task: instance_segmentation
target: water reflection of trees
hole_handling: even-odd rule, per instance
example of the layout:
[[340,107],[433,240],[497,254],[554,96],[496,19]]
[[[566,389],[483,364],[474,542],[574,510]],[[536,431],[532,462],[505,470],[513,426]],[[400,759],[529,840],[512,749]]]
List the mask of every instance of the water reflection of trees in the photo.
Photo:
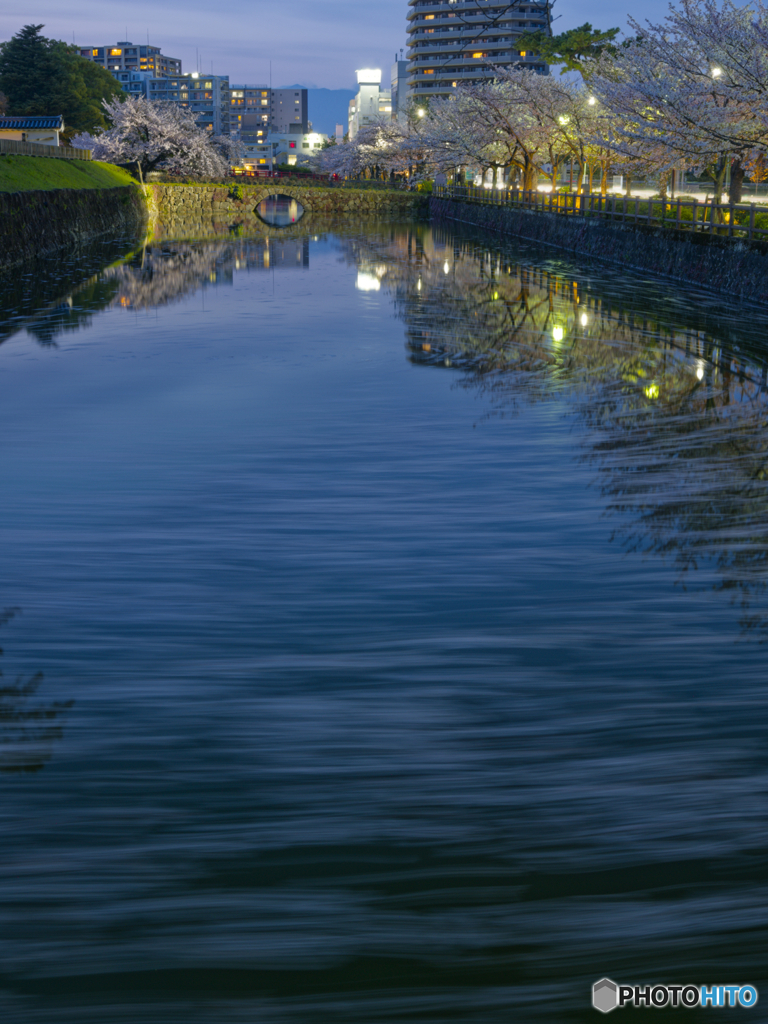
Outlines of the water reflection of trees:
[[90,253],[87,261],[71,258],[43,263],[8,274],[0,291],[0,343],[23,329],[43,344],[53,344],[57,336],[88,325],[95,313],[113,307],[138,310],[165,305],[181,299],[202,287],[232,283],[235,270],[307,269],[309,262],[309,237],[243,239],[228,236],[215,242],[164,242],[140,247],[126,255],[124,246],[96,246]]
[[89,322],[95,312],[108,306],[114,295],[114,285],[101,279],[100,272],[106,267],[123,257],[129,247],[125,239],[91,245],[86,252],[78,250],[56,258],[43,259],[8,272],[0,280],[0,343],[24,329],[44,345],[52,344],[56,336],[69,331],[76,331]]
[[265,270],[306,269],[309,265],[309,237],[278,239],[265,237],[260,239],[233,239],[199,242],[165,242],[145,247],[130,260],[105,270],[104,278],[117,284],[112,304],[134,309],[157,307],[179,300],[191,293],[211,285],[233,284],[235,270],[252,271]]
[[[13,683],[5,684],[2,680],[3,674],[0,670],[0,772],[34,772],[40,770],[52,755],[52,746],[62,735],[62,716],[72,705],[74,701],[45,703],[36,703],[37,692],[43,680],[43,674],[39,672],[27,678],[18,675]],[[16,614],[16,609],[7,609],[0,613],[0,626],[4,625]]]
[[575,272],[563,261],[520,260],[501,248],[491,251],[468,236],[440,234],[427,228],[348,242],[347,255],[359,268],[373,269],[393,293],[397,310],[405,322],[408,356],[415,363],[463,369],[462,384],[480,389],[497,409],[561,395],[587,426],[585,456],[597,466],[599,485],[616,520],[616,538],[629,548],[655,552],[673,560],[686,580],[702,565],[714,570],[717,587],[741,602],[744,626],[768,637],[768,614],[758,607],[768,581],[768,401],[764,314],[723,307],[720,299],[681,300],[679,292],[659,282],[610,281],[610,270],[593,277]]

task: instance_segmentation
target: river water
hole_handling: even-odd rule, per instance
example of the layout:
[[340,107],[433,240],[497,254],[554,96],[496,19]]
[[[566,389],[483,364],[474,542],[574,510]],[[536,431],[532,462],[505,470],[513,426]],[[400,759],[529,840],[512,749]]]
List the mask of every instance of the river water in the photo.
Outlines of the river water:
[[[592,1020],[591,983],[605,975],[623,983],[760,983],[765,976],[768,779],[768,693],[766,689],[768,518],[765,315],[701,293],[533,247],[493,244],[464,230],[419,224],[306,224],[263,236],[111,244],[14,274],[2,282],[0,344],[2,692],[0,696],[0,1013],[4,1022],[480,1022]],[[694,1021],[703,1010],[666,1014]]]

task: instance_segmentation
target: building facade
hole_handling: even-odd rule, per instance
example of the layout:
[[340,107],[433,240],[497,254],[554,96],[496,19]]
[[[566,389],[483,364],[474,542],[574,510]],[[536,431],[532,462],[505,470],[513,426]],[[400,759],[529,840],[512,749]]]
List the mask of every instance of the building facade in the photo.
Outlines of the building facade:
[[149,100],[158,102],[162,101],[175,103],[192,111],[199,127],[215,135],[227,135],[231,134],[230,111],[230,89],[228,76],[205,75],[194,72],[173,78],[159,78],[148,79],[146,95]]
[[410,93],[408,85],[408,61],[396,59],[391,68],[391,109],[392,119],[396,120],[405,116],[410,99]]
[[123,41],[110,46],[79,48],[80,56],[97,64],[113,73],[131,71],[149,73],[152,77],[163,78],[182,75],[182,63],[180,59],[168,57],[162,54],[160,48],[148,45],[141,45]]
[[300,88],[282,89],[271,89],[266,86],[232,85],[230,96],[230,118],[232,134],[239,137],[245,142],[264,141],[269,133],[306,134],[310,129],[308,117],[308,90]]
[[309,166],[312,157],[326,144],[328,137],[320,133],[310,132],[299,134],[292,131],[284,133],[269,133],[263,140],[251,141],[242,138],[245,153],[241,165],[247,170],[273,171],[278,165],[299,166]]
[[534,54],[520,50],[514,43],[523,32],[542,30],[551,35],[551,5],[549,1],[511,5],[492,0],[478,4],[471,0],[409,0],[408,25],[408,84],[412,99],[451,95],[458,85],[488,81],[494,78],[494,66],[527,68],[542,74],[548,74],[548,64]]
[[392,111],[391,91],[381,89],[381,78],[382,74],[380,69],[361,69],[356,72],[358,87],[358,91],[355,97],[349,102],[348,123],[348,137],[351,141],[360,129],[383,118],[390,118]]
[[0,116],[0,139],[10,141],[27,142],[58,147],[60,143],[60,134],[64,129],[63,117],[59,115],[51,116],[25,116],[21,117],[7,116]]

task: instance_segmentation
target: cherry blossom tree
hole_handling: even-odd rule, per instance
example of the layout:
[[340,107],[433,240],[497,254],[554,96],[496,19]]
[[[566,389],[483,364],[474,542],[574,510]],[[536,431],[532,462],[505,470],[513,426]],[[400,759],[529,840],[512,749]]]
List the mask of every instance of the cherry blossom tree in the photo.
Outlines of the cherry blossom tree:
[[[642,25],[629,19],[637,37],[612,52],[603,52],[590,79],[591,89],[612,113],[610,124],[605,123],[598,139],[625,158],[651,161],[663,174],[684,160],[693,168],[708,172],[715,184],[715,199],[720,202],[726,170],[731,162],[738,164],[737,183],[743,178],[743,170],[765,153],[768,135],[768,18],[760,0],[740,9],[729,0],[682,0],[679,8],[672,6],[664,23]],[[731,200],[741,198],[738,187]]]
[[142,177],[152,170],[161,169],[170,173],[202,177],[221,177],[227,173],[230,163],[241,158],[242,152],[239,142],[223,136],[212,136],[198,127],[193,112],[174,104],[150,102],[143,97],[129,97],[123,100],[105,101],[103,106],[113,126],[95,135],[84,133],[73,139],[72,146],[91,149],[95,159],[122,164],[137,164]]

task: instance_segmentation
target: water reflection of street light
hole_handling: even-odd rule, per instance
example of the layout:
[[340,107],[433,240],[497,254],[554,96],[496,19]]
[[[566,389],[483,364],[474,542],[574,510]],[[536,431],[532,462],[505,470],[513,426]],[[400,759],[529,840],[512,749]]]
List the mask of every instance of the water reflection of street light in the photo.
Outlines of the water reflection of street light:
[[357,276],[356,289],[363,291],[379,291],[381,286],[379,278],[374,274],[362,271],[359,271]]
[[564,334],[564,330],[562,326],[557,325],[552,328],[552,336],[554,341],[559,343],[563,340]]
[[705,365],[703,360],[699,360],[696,371],[696,375],[698,380],[702,380],[704,376],[705,369]]
[[658,384],[649,384],[644,390],[646,397],[650,399],[655,399],[659,397],[659,388]]
[[585,328],[588,324],[588,316],[586,313],[582,313],[580,319],[581,325]]
[[450,265],[448,261],[445,261],[443,268],[445,274],[447,275],[450,271]]

